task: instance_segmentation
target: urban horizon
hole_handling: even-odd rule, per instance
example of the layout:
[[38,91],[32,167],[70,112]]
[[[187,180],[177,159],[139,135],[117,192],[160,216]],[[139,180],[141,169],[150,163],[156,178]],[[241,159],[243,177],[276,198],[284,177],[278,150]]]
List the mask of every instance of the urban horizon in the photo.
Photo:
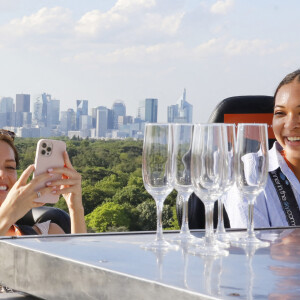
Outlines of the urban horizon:
[[[123,138],[130,137],[139,139],[143,137],[144,125],[147,122],[158,122],[158,107],[159,99],[153,98],[147,98],[139,101],[135,116],[128,115],[126,111],[126,105],[125,101],[119,100],[115,100],[110,109],[102,104],[95,107],[89,107],[89,100],[74,100],[75,104],[75,109],[70,107],[65,110],[61,109],[62,100],[53,98],[50,94],[42,93],[33,97],[29,94],[16,94],[15,100],[13,97],[0,97],[0,127],[10,129],[16,132],[19,137],[44,137],[65,135],[71,137],[76,136],[81,137],[104,138]],[[167,107],[167,115],[165,119],[170,123],[192,123],[193,113],[193,106],[186,101],[186,88],[176,104]]]

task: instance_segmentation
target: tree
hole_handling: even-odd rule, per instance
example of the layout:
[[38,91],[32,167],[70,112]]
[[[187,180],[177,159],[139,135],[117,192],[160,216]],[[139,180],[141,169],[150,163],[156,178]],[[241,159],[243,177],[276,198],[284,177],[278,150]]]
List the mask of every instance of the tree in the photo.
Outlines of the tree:
[[[156,205],[154,200],[148,200],[144,202],[137,206],[137,210],[139,218],[138,222],[139,226],[143,230],[149,231],[150,230],[156,230],[157,224],[157,220]],[[167,205],[164,205],[163,210],[162,219],[163,227],[171,227],[173,223],[173,214],[171,206]]]
[[143,189],[135,185],[127,185],[127,186],[116,192],[112,199],[113,202],[121,204],[128,203],[133,206],[136,206],[140,204],[148,199],[151,199],[151,196]]
[[98,207],[85,217],[87,223],[87,227],[91,230],[97,232],[104,232],[111,228],[115,228],[122,227],[124,230],[124,226],[128,230],[130,226],[130,213],[126,206],[111,202],[107,202]]

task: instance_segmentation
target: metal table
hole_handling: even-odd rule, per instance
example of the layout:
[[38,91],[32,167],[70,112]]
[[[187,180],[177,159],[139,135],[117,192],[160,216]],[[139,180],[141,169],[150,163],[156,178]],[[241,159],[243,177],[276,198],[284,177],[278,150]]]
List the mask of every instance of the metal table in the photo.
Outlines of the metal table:
[[[154,233],[140,233],[73,235],[40,237],[2,237],[0,241],[0,281],[11,288],[45,299],[162,299],[166,300],[183,299],[280,299],[284,297],[291,299],[300,297],[300,228],[290,229],[261,230],[259,233],[262,238],[272,241],[271,246],[246,252],[242,248],[230,247],[228,256],[216,258],[195,256],[188,253],[188,249],[183,247],[178,250],[162,253],[143,250],[140,245],[155,238]],[[164,234],[166,239],[172,238],[176,233],[172,232]],[[193,231],[193,234],[199,237],[203,236],[203,231]],[[231,234],[242,234],[234,231]]]

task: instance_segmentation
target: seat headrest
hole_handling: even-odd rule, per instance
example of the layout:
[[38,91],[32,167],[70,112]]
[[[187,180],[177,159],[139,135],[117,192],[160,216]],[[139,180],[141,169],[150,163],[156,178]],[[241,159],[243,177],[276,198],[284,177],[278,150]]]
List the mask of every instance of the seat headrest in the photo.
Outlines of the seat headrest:
[[269,113],[273,114],[274,100],[273,96],[256,95],[251,96],[235,96],[227,98],[220,102],[216,107],[209,118],[209,122],[214,123],[224,123],[224,115],[229,114],[264,114]]

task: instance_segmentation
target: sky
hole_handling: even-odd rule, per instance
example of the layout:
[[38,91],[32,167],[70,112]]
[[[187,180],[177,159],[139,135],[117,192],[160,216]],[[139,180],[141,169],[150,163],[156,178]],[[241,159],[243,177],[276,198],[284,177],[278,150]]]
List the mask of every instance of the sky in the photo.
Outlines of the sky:
[[294,0],[109,0],[0,0],[0,96],[13,97],[19,93],[29,93],[33,102],[35,96],[44,92],[61,101],[61,110],[65,110],[69,107],[75,109],[77,99],[88,99],[90,108],[102,105],[111,108],[114,101],[122,100],[126,105],[128,115],[136,116],[139,101],[148,98],[158,98],[158,122],[167,122],[167,106],[177,103],[185,88],[188,102],[193,105],[193,122],[206,122],[211,112],[219,102],[227,97],[239,95],[273,95],[277,85],[286,74],[299,68],[300,42],[298,30],[300,10],[300,1]]

